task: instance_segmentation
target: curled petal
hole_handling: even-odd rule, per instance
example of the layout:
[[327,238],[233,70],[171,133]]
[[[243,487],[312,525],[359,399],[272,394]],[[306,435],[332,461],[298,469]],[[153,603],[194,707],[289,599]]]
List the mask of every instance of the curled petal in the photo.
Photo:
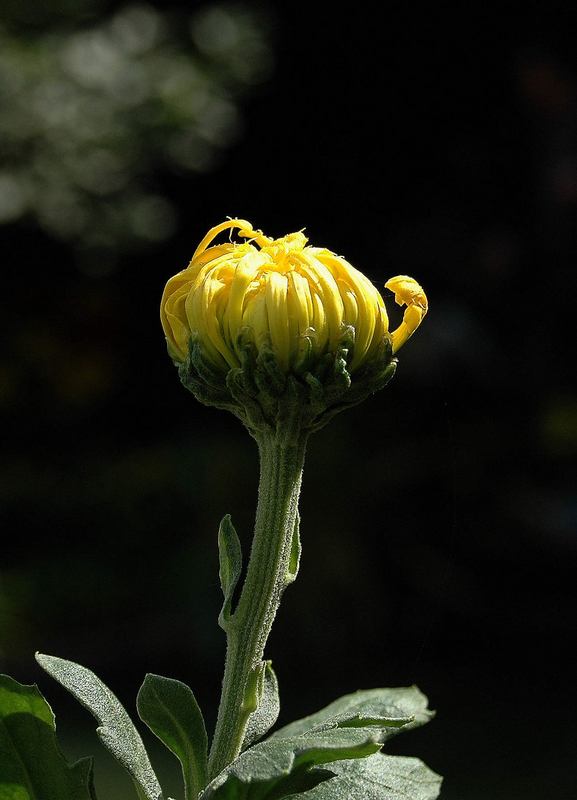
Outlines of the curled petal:
[[400,326],[391,334],[393,339],[393,354],[397,352],[400,348],[410,337],[418,327],[427,312],[428,304],[426,296],[421,286],[413,278],[404,275],[393,277],[384,286],[394,292],[396,304],[407,306]]
[[203,239],[195,251],[192,261],[193,263],[204,252],[216,236],[221,232],[227,229],[233,230],[234,228],[238,228],[241,237],[255,241],[260,245],[270,244],[271,240],[263,235],[261,231],[255,231],[250,223],[245,220],[236,219],[230,219],[212,228]]

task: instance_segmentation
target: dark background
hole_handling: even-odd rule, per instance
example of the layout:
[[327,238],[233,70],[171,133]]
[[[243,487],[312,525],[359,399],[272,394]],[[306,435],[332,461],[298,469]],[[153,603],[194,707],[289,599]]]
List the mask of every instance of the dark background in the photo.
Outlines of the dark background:
[[[217,708],[225,638],[215,622],[221,605],[216,534],[221,516],[230,513],[248,551],[259,469],[254,443],[234,417],[200,405],[181,386],[164,346],[157,305],[166,279],[184,267],[205,232],[228,215],[244,217],[271,237],[305,228],[311,242],[342,254],[380,286],[392,275],[407,273],[424,285],[431,308],[421,328],[400,353],[398,374],[385,390],[337,418],[310,441],[301,504],[303,551],[299,580],[286,594],[266,651],[280,678],[283,723],[302,716],[357,688],[419,684],[438,713],[433,723],[392,743],[390,752],[419,756],[444,777],[446,800],[562,800],[575,796],[577,728],[572,647],[576,624],[577,499],[574,470],[577,439],[574,320],[577,189],[577,29],[575,14],[549,4],[458,3],[441,6],[348,4],[339,10],[295,2],[257,7],[274,51],[275,69],[242,102],[243,132],[210,172],[187,174],[157,166],[154,180],[179,211],[175,234],[161,244],[124,250],[110,269],[87,268],[74,242],[56,239],[25,216],[0,230],[4,283],[2,295],[2,498],[5,516],[0,577],[1,667],[23,683],[37,682],[53,706],[69,752],[76,757],[99,749],[91,720],[34,664],[35,649],[77,661],[99,673],[134,714],[134,698],[146,671],[178,678],[191,685],[212,727]],[[25,21],[4,3],[8,29],[29,36],[62,22],[45,13]],[[120,772],[105,758],[97,763],[103,800],[124,797]],[[99,7],[65,21],[71,27],[94,23],[117,6]]]

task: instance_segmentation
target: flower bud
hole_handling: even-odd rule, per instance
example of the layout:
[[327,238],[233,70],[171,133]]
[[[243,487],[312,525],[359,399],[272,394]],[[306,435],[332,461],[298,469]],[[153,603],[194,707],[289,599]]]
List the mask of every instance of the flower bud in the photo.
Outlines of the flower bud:
[[[421,286],[406,276],[395,277],[385,285],[395,293],[397,303],[408,305],[400,328],[389,334],[387,313],[381,295],[365,276],[340,257],[326,249],[308,246],[302,231],[272,241],[243,220],[233,219],[213,228],[202,241],[187,268],[168,281],[162,298],[161,316],[169,353],[180,369],[181,380],[205,403],[230,408],[247,422],[247,406],[253,406],[252,417],[261,417],[260,423],[275,426],[282,408],[298,395],[300,404],[308,405],[307,424],[314,429],[330,407],[351,405],[389,381],[396,364],[392,356],[420,324],[428,305]],[[238,228],[243,243],[210,244],[221,231]]]

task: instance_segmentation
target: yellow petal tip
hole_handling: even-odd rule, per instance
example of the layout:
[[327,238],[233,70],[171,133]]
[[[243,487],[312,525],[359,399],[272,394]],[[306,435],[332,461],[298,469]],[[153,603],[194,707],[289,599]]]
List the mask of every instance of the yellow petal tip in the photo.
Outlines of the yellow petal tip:
[[400,275],[389,280],[384,286],[395,294],[395,300],[397,304],[407,306],[400,326],[392,333],[393,341],[393,353],[397,352],[419,326],[428,310],[428,303],[426,295],[418,282],[406,275]]
[[412,278],[405,275],[400,275],[390,279],[384,286],[395,293],[395,300],[398,305],[406,305],[408,306],[415,305],[422,309],[426,313],[428,306],[428,302],[425,294],[419,283]]

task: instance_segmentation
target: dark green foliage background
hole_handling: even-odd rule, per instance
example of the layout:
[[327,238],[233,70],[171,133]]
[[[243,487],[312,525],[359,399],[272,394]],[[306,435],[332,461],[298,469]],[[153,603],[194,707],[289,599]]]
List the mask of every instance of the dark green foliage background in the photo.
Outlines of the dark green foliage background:
[[80,264],[71,248],[42,234],[29,220],[6,226],[0,232],[3,260],[1,384],[3,545],[0,567],[0,668],[25,684],[37,681],[57,713],[58,726],[75,758],[98,748],[91,721],[35,666],[34,650],[72,659],[93,669],[130,709],[146,671],[189,682],[212,727],[216,715],[225,639],[216,622],[221,605],[216,534],[221,517],[229,512],[247,551],[259,478],[255,445],[235,417],[200,405],[181,386],[165,349],[158,318],[159,298],[166,279],[186,264],[204,232],[228,215],[239,215],[274,237],[306,227],[311,242],[343,254],[380,286],[393,274],[408,273],[425,285],[431,308],[422,328],[401,352],[398,373],[385,390],[335,420],[310,440],[301,507],[303,554],[298,582],[288,590],[268,647],[280,683],[283,725],[357,688],[419,684],[439,713],[434,722],[391,745],[391,751],[418,756],[446,778],[442,797],[452,800],[565,798],[575,784],[575,697],[568,695],[575,671],[566,646],[576,628],[577,501],[574,478],[577,435],[574,316],[577,185],[575,14],[530,5],[519,19],[512,5],[471,3],[386,10],[384,25],[357,6],[315,14],[309,3],[274,4],[276,71],[244,106],[245,133],[214,172],[195,177],[160,172],[161,189],[178,207],[181,224],[170,242],[121,257],[114,269],[96,278]]

